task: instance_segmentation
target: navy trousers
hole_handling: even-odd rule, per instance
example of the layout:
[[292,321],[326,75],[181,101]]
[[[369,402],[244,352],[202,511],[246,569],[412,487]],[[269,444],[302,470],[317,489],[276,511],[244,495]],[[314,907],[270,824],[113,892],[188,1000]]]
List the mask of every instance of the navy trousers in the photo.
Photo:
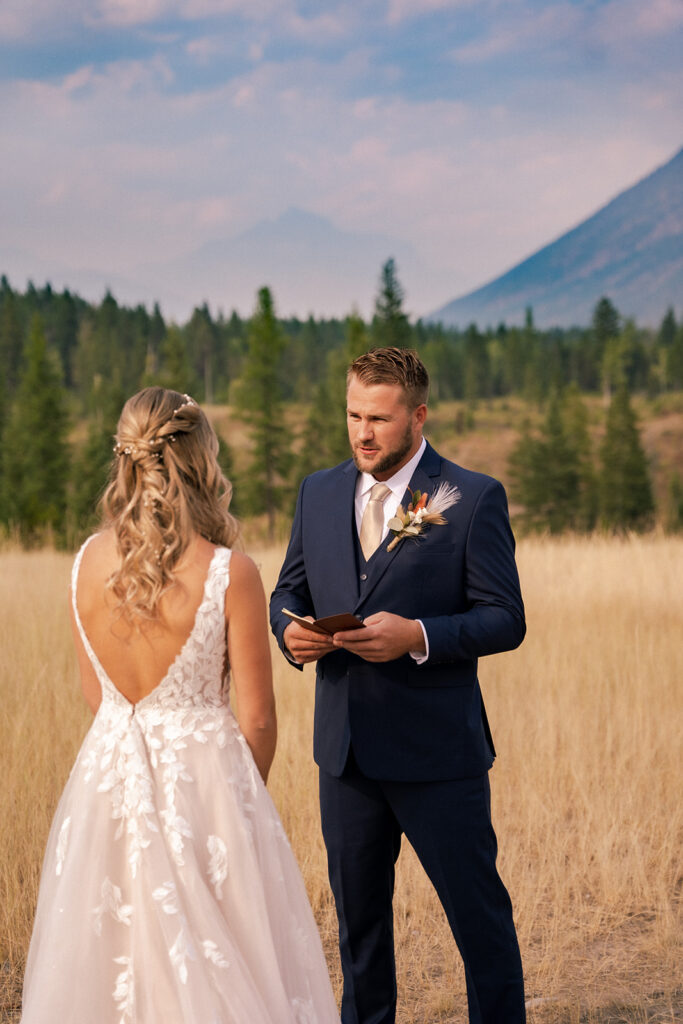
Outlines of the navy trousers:
[[376,781],[364,777],[351,754],[341,778],[320,771],[320,799],[323,834],[327,850],[329,876],[338,914],[340,947],[344,984],[341,1015],[342,1024],[395,1024],[396,990],[393,929],[394,866],[399,853],[402,834],[407,836],[441,900],[465,967],[470,1024],[522,1024],[526,1020],[521,959],[514,927],[510,899],[496,868],[497,844],[491,821],[489,776],[425,783]]

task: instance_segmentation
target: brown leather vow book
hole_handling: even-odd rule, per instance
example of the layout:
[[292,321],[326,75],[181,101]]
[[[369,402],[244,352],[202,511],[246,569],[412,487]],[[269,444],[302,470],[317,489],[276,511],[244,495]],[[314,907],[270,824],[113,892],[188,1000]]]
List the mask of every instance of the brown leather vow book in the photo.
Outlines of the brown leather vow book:
[[303,627],[315,632],[330,636],[337,632],[365,627],[362,620],[350,613],[341,613],[311,621],[283,608],[282,612]]

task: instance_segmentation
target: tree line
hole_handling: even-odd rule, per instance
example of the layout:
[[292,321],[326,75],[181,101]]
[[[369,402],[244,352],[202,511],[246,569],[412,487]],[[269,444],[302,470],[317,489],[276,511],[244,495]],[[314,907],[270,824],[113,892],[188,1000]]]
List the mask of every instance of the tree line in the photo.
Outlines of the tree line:
[[[546,410],[541,429],[524,428],[511,460],[512,498],[522,507],[521,524],[540,529],[641,529],[651,524],[656,513],[648,471],[630,401],[634,391],[654,395],[683,388],[683,326],[668,309],[658,330],[645,329],[622,317],[608,298],[599,300],[589,326],[539,331],[528,309],[524,326],[480,329],[474,323],[463,330],[409,319],[393,259],[382,267],[373,318],[367,323],[355,312],[343,319],[278,318],[270,289],[259,289],[252,317],[213,315],[206,303],[196,308],[185,325],[165,321],[159,308],[122,307],[108,291],[100,304],[89,303],[69,291],[29,285],[23,294],[13,289],[4,275],[0,283],[0,523],[30,544],[50,531],[58,542],[72,544],[92,526],[95,506],[110,461],[112,436],[123,401],[142,386],[154,383],[191,393],[204,405],[230,404],[242,418],[251,434],[247,487],[236,487],[238,515],[265,515],[272,536],[278,511],[290,511],[297,483],[305,473],[340,461],[348,456],[345,422],[345,368],[354,357],[373,346],[389,344],[417,348],[431,375],[433,401],[459,399],[471,410],[483,399],[517,394]],[[581,408],[581,393],[603,393],[610,401],[604,450],[598,454],[613,475],[622,461],[623,488],[633,497],[616,500],[619,487],[597,475]],[[294,405],[307,412],[297,438],[286,427],[286,409]],[[234,477],[234,455],[222,440],[221,458],[227,474]],[[681,506],[680,481],[672,479],[670,508]],[[680,528],[681,508],[667,519],[672,528]]]

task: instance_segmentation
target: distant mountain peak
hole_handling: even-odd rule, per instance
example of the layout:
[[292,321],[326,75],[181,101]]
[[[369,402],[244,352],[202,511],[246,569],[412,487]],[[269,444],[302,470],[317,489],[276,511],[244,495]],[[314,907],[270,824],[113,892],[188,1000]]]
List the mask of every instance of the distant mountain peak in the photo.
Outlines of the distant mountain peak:
[[658,324],[668,308],[683,302],[683,147],[671,160],[605,204],[594,214],[493,281],[441,307],[425,319],[462,327],[472,322],[484,325],[523,323],[526,308],[532,306],[536,323],[542,327],[588,323],[597,300],[606,294],[624,316],[634,316],[639,323]]
[[186,284],[218,295],[223,290],[227,308],[233,304],[230,295],[234,291],[255,293],[258,288],[267,283],[273,291],[278,310],[286,315],[347,315],[355,306],[368,310],[381,266],[391,256],[396,255],[402,266],[416,264],[416,257],[411,245],[383,234],[342,229],[329,219],[309,210],[291,206],[275,217],[260,220],[239,234],[207,242],[190,255],[191,272],[186,275]]
[[265,218],[257,222],[245,230],[242,234],[248,234],[252,231],[292,229],[298,231],[313,227],[327,231],[334,231],[338,230],[328,218],[309,210],[295,206],[290,206],[275,217]]

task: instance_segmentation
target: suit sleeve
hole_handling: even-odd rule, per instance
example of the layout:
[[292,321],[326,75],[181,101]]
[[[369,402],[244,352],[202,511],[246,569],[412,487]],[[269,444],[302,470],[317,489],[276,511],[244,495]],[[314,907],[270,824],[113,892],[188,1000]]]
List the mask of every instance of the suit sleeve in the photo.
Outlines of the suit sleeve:
[[470,520],[465,555],[465,589],[467,609],[460,613],[423,619],[429,642],[429,664],[476,658],[516,648],[523,640],[526,629],[523,603],[514,555],[515,545],[509,521],[505,490],[498,481],[491,480],[483,490]]
[[291,657],[284,643],[283,636],[286,627],[292,621],[281,612],[283,607],[301,616],[314,615],[313,604],[308,584],[304,562],[302,516],[303,497],[306,484],[304,479],[299,491],[289,544],[276,586],[270,598],[270,619],[271,627],[280,648],[290,663],[300,670],[304,667],[295,662]]

